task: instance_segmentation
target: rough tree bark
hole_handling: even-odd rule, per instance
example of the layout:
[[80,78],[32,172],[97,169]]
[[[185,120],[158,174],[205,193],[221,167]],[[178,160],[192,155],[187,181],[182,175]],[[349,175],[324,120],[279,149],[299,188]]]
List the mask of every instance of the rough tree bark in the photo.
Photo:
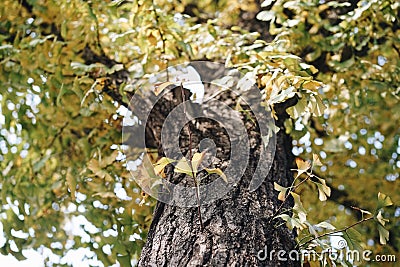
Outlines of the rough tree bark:
[[[294,158],[291,152],[291,138],[285,133],[283,122],[286,116],[285,107],[293,104],[288,102],[275,107],[279,118],[275,123],[280,129],[276,137],[276,149],[271,170],[264,171],[266,178],[259,188],[251,193],[248,189],[250,180],[258,162],[262,144],[258,127],[246,114],[242,114],[242,119],[250,138],[249,143],[251,147],[250,156],[247,168],[237,184],[228,194],[212,203],[201,206],[201,212],[204,229],[199,223],[198,208],[184,208],[159,202],[157,204],[146,244],[142,251],[139,266],[300,266],[300,262],[289,259],[288,253],[295,248],[294,234],[279,220],[271,220],[272,216],[281,204],[274,189],[274,182],[284,186],[290,185],[294,177],[291,171]],[[228,159],[231,146],[231,142],[224,129],[211,120],[204,119],[190,122],[189,126],[192,132],[192,147],[197,148],[201,140],[208,138],[212,139],[216,145],[217,157],[221,160],[216,167],[223,166]],[[148,120],[146,129],[152,133],[146,133],[146,144],[157,145],[161,156],[163,152],[160,136],[160,130],[165,119],[170,111],[176,107],[182,101],[179,95],[180,90],[172,90],[154,110],[154,115]],[[170,164],[165,170],[167,179],[172,182],[192,186],[190,177],[175,172]],[[181,131],[180,146],[182,153],[187,155],[189,142],[187,128]],[[229,93],[218,95],[219,101],[223,101],[230,106],[235,106],[235,96]],[[277,256],[282,256],[288,260],[279,260]],[[140,110],[140,103],[136,103],[136,109]],[[282,249],[286,254],[277,254]],[[220,107],[216,106],[214,111],[218,112]],[[290,201],[285,208],[291,206]],[[266,258],[265,252],[269,252]]]

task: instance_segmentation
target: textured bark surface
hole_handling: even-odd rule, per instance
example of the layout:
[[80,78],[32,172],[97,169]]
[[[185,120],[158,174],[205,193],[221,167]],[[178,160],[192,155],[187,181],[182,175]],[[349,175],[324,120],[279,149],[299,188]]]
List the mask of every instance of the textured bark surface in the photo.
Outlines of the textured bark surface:
[[[242,113],[242,118],[250,138],[251,156],[246,171],[232,191],[220,199],[210,204],[201,206],[201,211],[204,229],[201,229],[197,208],[183,208],[158,202],[146,244],[142,251],[139,266],[300,266],[299,262],[289,260],[288,254],[295,246],[294,235],[280,220],[271,221],[271,217],[281,203],[277,198],[277,193],[273,188],[274,181],[283,186],[288,186],[293,178],[291,171],[293,160],[291,152],[291,141],[283,129],[282,121],[278,121],[277,125],[282,128],[277,135],[277,143],[271,171],[265,170],[266,178],[259,188],[251,193],[248,189],[250,180],[258,162],[261,145],[260,135],[257,126]],[[220,161],[213,164],[217,167],[223,166],[229,156],[231,141],[220,126],[212,121],[205,119],[189,124],[193,134],[192,147],[196,148],[204,138],[212,138],[216,146],[216,154]],[[176,105],[180,103],[175,92],[171,94],[154,109],[154,116],[148,120],[147,130],[152,132],[146,134],[146,138],[153,137],[153,141],[147,139],[147,144],[157,144],[162,155],[161,145],[158,132],[168,112]],[[173,172],[173,166],[169,165],[165,171],[170,182],[192,185],[190,177]],[[181,131],[180,145],[184,155],[188,152],[188,137],[187,128]],[[219,98],[230,106],[235,105],[234,96],[227,94],[220,94]],[[288,261],[278,261],[278,250],[286,251],[285,257]],[[284,117],[284,107],[276,107],[281,110],[279,116]],[[266,250],[273,257],[264,259]],[[217,113],[220,107],[215,107]]]

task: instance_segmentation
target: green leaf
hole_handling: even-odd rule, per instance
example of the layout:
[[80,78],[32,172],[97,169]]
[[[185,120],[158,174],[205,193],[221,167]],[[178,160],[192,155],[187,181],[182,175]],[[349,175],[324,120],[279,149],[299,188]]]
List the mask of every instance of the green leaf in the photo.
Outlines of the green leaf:
[[288,188],[281,186],[275,182],[274,183],[274,189],[278,191],[279,191],[278,198],[279,200],[284,201],[286,198],[286,193],[288,189]]
[[14,252],[13,250],[11,254],[13,255],[11,256],[13,256],[19,261],[23,261],[27,259],[23,254],[22,251]]
[[357,250],[361,251],[362,249],[361,243],[362,237],[361,233],[354,229],[355,228],[350,228],[345,231],[343,237],[346,239],[347,243],[347,244],[351,250]]
[[129,253],[128,255],[119,255],[118,254],[117,259],[121,267],[130,267],[131,265],[131,261]]
[[285,214],[281,214],[277,216],[276,217],[276,218],[280,218],[287,222],[287,227],[291,230],[295,228],[297,228],[301,230],[307,227],[307,226],[305,223],[301,222],[301,219],[297,218],[290,217],[289,215]]

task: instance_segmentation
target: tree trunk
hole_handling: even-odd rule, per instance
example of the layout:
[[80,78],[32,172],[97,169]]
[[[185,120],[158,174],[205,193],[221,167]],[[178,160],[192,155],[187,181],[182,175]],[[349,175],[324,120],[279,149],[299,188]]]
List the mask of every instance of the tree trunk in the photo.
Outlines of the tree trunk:
[[[286,103],[275,107],[279,120],[275,123],[280,129],[276,136],[276,144],[275,155],[271,154],[265,156],[271,157],[272,167],[268,173],[268,166],[260,166],[264,173],[265,179],[255,191],[249,190],[250,182],[260,159],[260,155],[264,153],[258,125],[253,120],[249,118],[249,114],[241,113],[240,118],[245,126],[249,137],[250,155],[248,163],[243,175],[227,194],[212,202],[200,206],[202,222],[201,226],[197,207],[185,207],[158,202],[154,214],[147,241],[141,255],[139,266],[300,266],[299,260],[293,260],[295,253],[290,253],[295,247],[295,234],[288,229],[280,219],[271,219],[282,202],[277,199],[277,193],[274,189],[274,182],[284,186],[289,186],[293,180],[293,175],[290,170],[293,166],[293,156],[291,152],[291,140],[283,128],[283,121],[286,115],[285,108]],[[203,139],[212,139],[215,145],[217,158],[223,160],[216,165],[223,166],[229,159],[229,153],[235,146],[234,142],[228,139],[226,131],[213,121],[204,118],[190,121],[180,133],[180,147],[184,154],[188,156],[188,147],[197,148]],[[156,109],[155,114],[147,123],[146,139],[152,136],[154,140],[146,140],[147,145],[157,143],[160,153],[164,155],[159,132],[164,121],[172,109],[182,102],[179,98],[179,90],[175,89],[174,93]],[[165,168],[166,178],[171,182],[193,186],[192,178],[181,173],[174,173],[174,167],[170,165]],[[230,106],[235,106],[235,96],[229,93],[218,95],[219,100]],[[221,111],[220,105],[210,102],[216,112]],[[289,208],[292,203],[288,201],[283,208]],[[136,103],[136,109],[139,110],[140,103]],[[189,126],[192,133],[189,139]],[[147,133],[153,131],[152,135]]]

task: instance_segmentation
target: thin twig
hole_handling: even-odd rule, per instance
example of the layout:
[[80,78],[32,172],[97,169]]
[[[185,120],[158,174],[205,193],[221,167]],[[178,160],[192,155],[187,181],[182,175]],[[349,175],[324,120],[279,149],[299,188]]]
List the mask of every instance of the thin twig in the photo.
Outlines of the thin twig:
[[294,192],[295,189],[308,180],[312,176],[309,176],[303,180],[298,184],[294,186],[296,179],[295,179],[290,187],[291,188],[287,194],[285,198],[281,204],[275,212],[271,217],[269,221],[269,223],[277,216],[282,209],[287,200],[288,199],[291,192]]
[[317,239],[327,236],[342,232],[344,232],[353,227],[357,225],[370,220],[374,218],[373,216],[371,217],[362,219],[362,220],[356,222],[351,225],[339,230],[332,231],[318,236],[313,238],[302,244],[300,244],[304,239],[308,237],[308,236],[303,238],[303,239],[299,241],[300,242],[296,245],[296,249],[297,248],[301,247]]
[[[189,158],[188,162],[191,169],[192,175],[195,185],[196,197],[198,208],[198,213],[201,229],[202,231],[204,228],[201,213],[201,207],[199,189],[199,185],[193,168],[192,161],[192,133],[190,128],[190,124],[188,124],[189,144]],[[181,89],[184,113],[186,119],[189,119],[187,115],[186,108],[186,102],[183,85],[182,86],[182,82],[180,85]]]

